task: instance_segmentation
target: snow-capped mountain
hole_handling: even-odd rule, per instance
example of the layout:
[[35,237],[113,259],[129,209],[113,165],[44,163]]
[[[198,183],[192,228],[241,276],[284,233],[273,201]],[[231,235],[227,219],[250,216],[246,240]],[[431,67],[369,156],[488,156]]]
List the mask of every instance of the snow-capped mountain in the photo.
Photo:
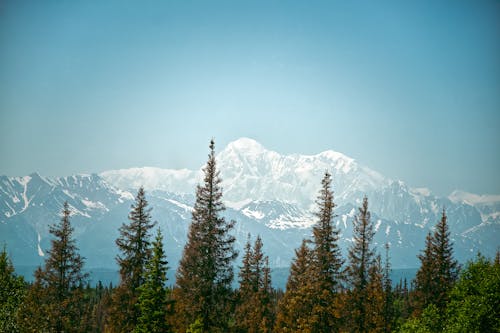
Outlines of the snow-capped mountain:
[[[288,266],[303,237],[308,237],[315,222],[314,204],[325,169],[332,173],[337,216],[334,220],[341,232],[341,246],[345,252],[352,240],[352,220],[364,195],[369,198],[369,206],[377,232],[375,238],[377,246],[390,242],[393,267],[414,267],[418,265],[417,254],[423,247],[426,233],[440,219],[442,207],[446,207],[457,257],[462,261],[474,255],[478,250],[487,255],[493,255],[499,245],[500,220],[500,196],[478,196],[456,191],[448,198],[435,197],[429,189],[410,189],[404,182],[391,180],[338,152],[328,151],[313,155],[284,155],[268,150],[254,140],[244,138],[232,142],[216,156],[223,181],[224,199],[227,207],[226,216],[236,221],[235,231],[239,249],[243,246],[248,234],[261,235],[265,249],[274,267]],[[175,268],[185,243],[190,220],[196,184],[201,180],[202,170],[172,170],[147,167],[107,171],[97,175],[80,175],[49,179],[36,174],[24,177],[0,177],[0,243],[6,242],[16,265],[29,265],[40,262],[49,246],[48,224],[57,223],[63,202],[68,201],[73,212],[72,220],[81,251],[86,258],[88,267],[113,267],[116,253],[115,241],[120,225],[125,222],[137,188],[142,185],[147,189],[146,195],[153,209],[152,215],[164,231],[169,263]]]

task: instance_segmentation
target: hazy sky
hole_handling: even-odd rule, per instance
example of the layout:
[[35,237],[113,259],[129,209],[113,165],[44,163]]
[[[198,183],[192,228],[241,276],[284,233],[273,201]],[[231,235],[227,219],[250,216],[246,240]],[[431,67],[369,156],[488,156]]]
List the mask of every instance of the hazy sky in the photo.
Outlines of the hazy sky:
[[478,193],[500,193],[500,1],[261,1],[0,1],[0,174],[23,175],[36,171],[48,176],[95,172],[137,166],[153,166],[167,168],[199,168],[206,160],[208,140],[213,136],[220,151],[228,142],[243,136],[254,138],[267,147],[282,153],[314,154],[329,149],[340,151],[389,177],[406,181],[410,186],[431,188],[438,194],[447,194],[457,188]]

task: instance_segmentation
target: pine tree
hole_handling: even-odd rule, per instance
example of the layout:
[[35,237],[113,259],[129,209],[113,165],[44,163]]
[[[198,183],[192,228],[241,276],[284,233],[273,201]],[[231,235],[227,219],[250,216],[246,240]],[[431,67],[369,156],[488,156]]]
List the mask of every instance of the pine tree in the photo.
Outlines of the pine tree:
[[442,218],[438,223],[433,234],[429,233],[426,238],[426,243],[424,253],[418,256],[421,262],[421,266],[417,272],[415,281],[416,289],[415,287],[416,314],[421,313],[425,308],[431,304],[435,305],[438,312],[442,314],[445,309],[449,293],[458,275],[458,263],[453,257],[453,246],[450,239],[450,233],[448,230],[447,219],[445,211],[443,209]]
[[26,285],[24,280],[21,276],[17,276],[14,272],[14,268],[5,248],[0,253],[0,332],[2,333],[13,332],[11,333],[19,332],[19,328],[16,321],[17,314],[20,304],[22,303],[25,296]]
[[[78,249],[72,236],[74,230],[70,223],[71,212],[67,202],[65,202],[60,223],[56,225],[51,225],[49,231],[55,237],[51,242],[51,248],[47,253],[44,269],[39,269],[35,275],[35,282],[29,292],[27,300],[39,304],[38,309],[25,309],[27,313],[39,312],[43,315],[29,319],[24,316],[22,321],[29,320],[40,329],[46,325],[47,329],[52,332],[83,331],[82,321],[84,305],[82,288],[88,275],[82,272],[83,264],[83,259],[78,253]],[[47,323],[35,322],[36,318]]]
[[310,271],[310,265],[312,257],[312,252],[307,245],[308,241],[304,239],[299,249],[295,250],[295,257],[291,266],[285,293],[279,304],[278,314],[277,315],[275,329],[276,332],[308,332],[312,330],[309,324],[309,316],[312,311],[314,304],[310,297],[312,293],[310,280],[308,275]]
[[109,312],[109,321],[106,329],[112,332],[131,332],[137,324],[139,311],[136,305],[138,300],[139,292],[139,287],[144,283],[146,264],[151,257],[150,230],[154,227],[155,223],[151,221],[151,210],[145,197],[144,189],[141,187],[138,191],[134,204],[131,207],[131,211],[129,215],[129,224],[123,224],[120,228],[120,237],[115,241],[121,253],[116,259],[120,267],[120,284],[114,291],[112,298],[112,305]]
[[368,200],[364,196],[362,207],[359,208],[359,212],[354,221],[353,235],[354,241],[348,252],[349,264],[347,271],[348,279],[352,289],[350,293],[350,301],[352,305],[352,309],[350,313],[352,328],[354,332],[365,332],[367,329],[367,315],[366,310],[367,292],[367,288],[369,281],[369,276],[370,268],[374,265],[375,259],[375,254],[371,244],[374,236],[373,225],[370,220],[370,213],[368,210]]
[[271,308],[271,292],[272,294],[270,271],[268,261],[268,256],[264,257],[262,250],[263,244],[260,236],[258,236],[252,249],[249,238],[245,247],[245,253],[243,259],[243,265],[239,273],[239,277],[240,287],[238,291],[238,304],[235,311],[235,321],[237,330],[243,332],[271,332],[273,325],[273,312]]
[[333,192],[331,189],[331,175],[326,171],[322,182],[322,187],[320,191],[316,202],[318,207],[316,214],[318,221],[313,228],[313,245],[311,267],[309,275],[311,286],[313,293],[311,296],[314,304],[313,310],[310,316],[311,326],[315,332],[331,332],[339,330],[338,319],[338,310],[332,307],[337,293],[340,288],[341,274],[341,268],[343,262],[338,244],[339,232],[333,224],[334,212]]
[[168,291],[165,284],[167,280],[166,274],[168,269],[163,248],[163,237],[158,227],[156,239],[153,243],[152,257],[150,261],[147,265],[147,269],[145,273],[144,284],[139,287],[140,294],[138,300],[138,306],[140,311],[140,315],[138,319],[138,323],[133,332],[140,333],[162,333],[171,331],[167,324],[167,316],[169,312]]
[[232,263],[238,254],[234,248],[235,237],[230,234],[234,226],[234,221],[228,222],[221,215],[225,209],[222,199],[221,179],[216,166],[214,140],[210,144],[210,152],[207,163],[204,169],[204,184],[197,187],[196,196],[188,238],[177,272],[177,287],[175,293],[176,309],[183,320],[178,323],[180,331],[185,331],[189,325],[200,319],[205,331],[213,332],[226,330],[228,319],[228,311],[233,275]]

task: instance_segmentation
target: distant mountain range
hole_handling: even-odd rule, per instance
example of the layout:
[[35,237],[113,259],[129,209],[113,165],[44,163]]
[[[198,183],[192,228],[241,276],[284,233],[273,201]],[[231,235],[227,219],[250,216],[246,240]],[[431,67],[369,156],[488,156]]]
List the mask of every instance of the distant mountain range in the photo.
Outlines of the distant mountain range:
[[[221,173],[227,217],[236,221],[237,247],[242,249],[248,233],[261,236],[272,267],[287,267],[302,239],[311,235],[311,226],[315,223],[314,204],[323,174],[327,170],[332,173],[336,217],[335,221],[341,232],[341,246],[345,253],[352,240],[352,220],[365,194],[369,200],[369,207],[376,230],[375,243],[381,254],[384,243],[390,242],[392,267],[405,268],[418,267],[417,253],[423,248],[426,234],[440,218],[444,206],[447,213],[457,258],[462,262],[474,256],[478,251],[492,257],[500,244],[500,195],[483,196],[457,191],[446,198],[434,196],[430,190],[410,188],[402,181],[392,180],[338,152],[328,151],[313,155],[284,155],[268,150],[252,139],[242,138],[231,143],[217,155],[218,167]],[[58,222],[63,201],[68,201],[73,212],[72,220],[79,247],[88,267],[115,268],[116,242],[119,226],[125,222],[138,186],[145,186],[147,198],[153,208],[152,215],[164,231],[166,251],[171,268],[176,269],[187,236],[196,185],[201,180],[202,170],[174,170],[145,167],[107,171],[100,174],[47,178],[36,173],[22,177],[0,176],[0,244],[5,242],[15,265],[36,265],[42,261],[46,250],[50,247],[48,225]]]

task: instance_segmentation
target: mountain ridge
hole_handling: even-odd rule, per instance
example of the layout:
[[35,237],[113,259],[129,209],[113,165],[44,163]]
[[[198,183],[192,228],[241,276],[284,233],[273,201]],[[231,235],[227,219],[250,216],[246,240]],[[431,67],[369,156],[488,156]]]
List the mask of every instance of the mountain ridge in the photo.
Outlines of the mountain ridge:
[[[390,242],[394,267],[414,267],[418,264],[416,256],[424,244],[425,235],[439,219],[442,208],[446,207],[457,255],[462,262],[478,251],[492,256],[498,245],[500,201],[494,196],[471,203],[458,195],[447,197],[436,197],[429,189],[408,187],[404,182],[392,180],[360,164],[344,154],[328,151],[313,155],[283,155],[269,150],[254,140],[246,138],[232,142],[217,154],[218,168],[221,173],[224,197],[227,208],[225,216],[236,221],[237,246],[241,249],[248,233],[261,236],[273,267],[289,266],[295,248],[299,246],[302,238],[310,236],[311,226],[315,223],[314,204],[323,174],[327,169],[332,173],[336,217],[334,221],[341,231],[341,247],[345,252],[352,240],[352,220],[363,196],[368,196],[375,227],[378,231],[375,238],[376,247]],[[171,249],[169,255],[174,267],[180,257],[187,234],[196,185],[201,179],[201,170],[173,170],[147,167],[105,171],[99,174],[83,174],[64,177],[44,177],[36,173],[23,177],[0,177],[0,242],[6,242],[16,263],[27,264],[40,262],[44,251],[50,247],[48,225],[58,221],[60,209],[65,200],[70,204],[75,232],[83,255],[88,258],[90,267],[113,267],[116,250],[114,244],[120,224],[127,221],[128,212],[138,186],[145,185],[147,198],[153,208],[153,217],[165,231],[165,240]]]

